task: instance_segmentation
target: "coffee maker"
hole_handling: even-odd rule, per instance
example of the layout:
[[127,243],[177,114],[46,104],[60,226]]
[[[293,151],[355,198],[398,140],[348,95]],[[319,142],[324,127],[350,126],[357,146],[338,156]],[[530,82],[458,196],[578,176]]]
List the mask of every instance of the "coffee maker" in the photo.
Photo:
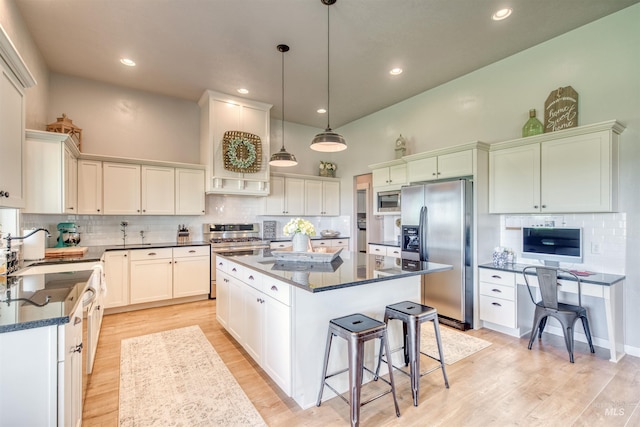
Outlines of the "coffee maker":
[[77,229],[77,224],[70,222],[57,223],[57,228],[59,235],[56,248],[77,246],[80,241],[80,234]]

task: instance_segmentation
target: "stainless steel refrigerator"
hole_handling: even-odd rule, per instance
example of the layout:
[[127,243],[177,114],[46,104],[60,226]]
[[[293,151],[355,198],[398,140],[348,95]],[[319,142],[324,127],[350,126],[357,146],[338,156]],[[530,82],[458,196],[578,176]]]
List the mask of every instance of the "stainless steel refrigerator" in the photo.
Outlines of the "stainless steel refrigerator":
[[473,184],[469,179],[409,185],[402,188],[401,199],[402,259],[418,261],[428,261],[453,265],[453,270],[422,276],[422,303],[436,308],[442,322],[461,329],[473,328],[473,282],[472,235],[473,214],[472,210]]

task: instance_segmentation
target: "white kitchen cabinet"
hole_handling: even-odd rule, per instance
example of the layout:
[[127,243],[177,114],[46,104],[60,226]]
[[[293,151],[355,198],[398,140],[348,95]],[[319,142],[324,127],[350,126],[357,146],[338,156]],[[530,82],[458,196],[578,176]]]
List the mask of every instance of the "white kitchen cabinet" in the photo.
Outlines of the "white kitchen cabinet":
[[24,148],[25,160],[24,164],[26,173],[24,181],[25,195],[25,213],[52,214],[59,214],[66,213],[77,214],[77,157],[79,152],[69,135],[59,133],[30,130],[26,130],[26,134]]
[[613,212],[617,210],[618,174],[618,135],[625,129],[618,122],[610,121],[492,145],[490,155],[490,213],[516,213]]
[[141,208],[141,166],[136,164],[119,163],[103,162],[103,206],[104,214],[127,215],[139,215]]
[[338,181],[305,180],[305,192],[304,199],[305,201],[304,214],[308,216],[338,216],[340,213],[340,185]]
[[370,254],[386,256],[396,258],[401,258],[401,251],[400,247],[396,246],[388,246],[384,245],[368,244],[368,253]]
[[208,294],[210,290],[210,280],[211,265],[210,261],[211,251],[209,246],[195,246],[191,247],[185,247],[173,248],[173,298],[183,297]]
[[228,328],[229,310],[229,296],[230,276],[219,267],[216,271],[216,318],[221,325],[226,329]]
[[82,304],[79,303],[76,310],[70,314],[69,324],[45,326],[0,334],[0,348],[2,352],[0,359],[0,397],[0,410],[3,426],[68,426],[79,427],[81,423],[82,405],[82,353],[80,347],[82,343]]
[[83,346],[83,307],[80,301],[75,311],[69,318],[69,323],[58,327],[64,329],[63,333],[58,335],[58,350],[59,354],[58,367],[58,407],[60,411],[58,415],[58,425],[80,427],[82,423],[82,380],[83,374],[82,370]]
[[78,214],[77,197],[77,187],[78,183],[77,181],[78,161],[77,156],[66,146],[64,148],[64,156],[63,167],[64,175],[63,180],[64,184],[63,195],[63,207],[65,213]]
[[[406,156],[404,160],[407,160],[407,182],[419,182],[460,177],[473,175],[473,150],[461,150],[461,151],[429,157],[422,158]],[[412,158],[416,160],[408,160]]]
[[[228,316],[225,323],[225,315],[216,316],[222,325],[280,387],[287,395],[291,395],[291,307],[291,289],[290,285],[229,261],[226,270],[219,268],[216,274],[224,280],[223,290],[228,286]],[[225,289],[219,296],[224,297]]]
[[[206,165],[206,193],[265,196],[269,194],[269,178],[270,168],[268,163],[270,156],[270,113],[271,105],[208,90],[203,93],[199,101],[200,111],[200,150],[201,156],[200,163]],[[254,173],[243,173],[231,171],[225,168],[224,150],[223,141],[225,132],[230,130],[250,133],[259,136],[261,145],[261,165],[260,170]]]
[[305,185],[305,180],[301,178],[280,176],[272,175],[270,183],[270,192],[269,196],[265,198],[265,205],[264,207],[265,215],[288,215],[299,216],[304,215]]
[[142,214],[147,215],[175,215],[175,169],[170,167],[162,167],[158,166],[142,165],[140,170],[141,172],[141,200]]
[[407,167],[405,162],[401,160],[398,160],[393,162],[389,162],[389,166],[377,167],[374,165],[370,165],[369,167],[376,167],[372,171],[372,182],[374,191],[383,191],[389,189],[398,189],[403,185],[407,183]]
[[172,248],[153,248],[146,250],[134,250],[130,251],[130,304],[136,304],[171,299],[173,294],[173,269]]
[[102,214],[102,161],[78,159],[77,189],[78,207],[78,214]]
[[24,88],[12,72],[0,57],[0,155],[2,159],[2,166],[0,170],[0,207],[20,208],[24,207],[23,166],[23,149],[25,122],[25,105]]
[[175,168],[175,211],[176,215],[201,215],[205,214],[205,171],[200,169],[195,169]]
[[105,300],[105,308],[121,307],[129,304],[129,251],[123,250],[121,251],[107,251],[104,255],[104,260],[105,278],[107,290]]

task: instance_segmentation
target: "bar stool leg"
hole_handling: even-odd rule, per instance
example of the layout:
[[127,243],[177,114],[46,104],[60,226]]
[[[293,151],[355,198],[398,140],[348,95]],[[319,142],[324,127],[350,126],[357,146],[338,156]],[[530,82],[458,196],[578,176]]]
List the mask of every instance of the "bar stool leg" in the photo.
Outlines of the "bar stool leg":
[[414,406],[418,406],[420,375],[420,342],[419,325],[416,318],[412,317],[405,323],[407,325],[408,331],[407,341],[408,343],[408,352],[410,367],[410,376],[413,399]]
[[321,401],[325,385],[327,369],[328,365],[330,350],[333,335],[331,331],[329,331],[327,337],[325,354],[324,359],[322,375],[321,382],[321,386],[318,397],[317,401],[316,406],[321,406]]
[[363,363],[364,343],[359,339],[351,337],[348,341],[349,374],[350,406],[351,423],[352,427],[356,427],[359,425],[361,387],[363,376]]
[[439,328],[439,322],[437,316],[436,316],[433,321],[435,332],[438,349],[441,368],[443,375],[446,388],[449,388],[449,384],[445,366],[444,358],[443,354],[441,338]]
[[393,376],[393,368],[391,358],[391,354],[386,330],[381,340],[381,347],[384,345],[389,374],[389,380],[390,384],[396,412],[396,416],[400,418],[400,412],[398,404],[396,395],[395,384]]

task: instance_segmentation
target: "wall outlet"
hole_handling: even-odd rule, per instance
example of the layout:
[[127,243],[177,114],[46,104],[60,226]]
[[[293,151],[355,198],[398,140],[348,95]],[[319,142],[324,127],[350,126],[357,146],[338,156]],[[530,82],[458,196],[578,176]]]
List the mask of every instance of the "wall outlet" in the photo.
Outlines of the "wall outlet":
[[601,242],[591,242],[591,253],[594,254],[602,254]]

